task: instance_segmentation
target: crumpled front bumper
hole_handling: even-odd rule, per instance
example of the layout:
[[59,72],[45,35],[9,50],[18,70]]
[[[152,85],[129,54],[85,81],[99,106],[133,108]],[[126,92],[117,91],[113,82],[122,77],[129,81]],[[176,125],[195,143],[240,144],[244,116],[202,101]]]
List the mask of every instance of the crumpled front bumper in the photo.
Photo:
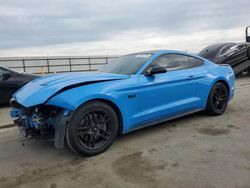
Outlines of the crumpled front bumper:
[[56,115],[52,117],[48,117],[44,118],[35,113],[30,109],[13,107],[10,111],[10,115],[14,122],[17,126],[21,135],[25,137],[37,138],[41,139],[54,138],[54,144],[56,148],[62,149],[64,146],[64,140],[66,132],[66,127],[71,117],[71,113],[69,110],[63,109]]

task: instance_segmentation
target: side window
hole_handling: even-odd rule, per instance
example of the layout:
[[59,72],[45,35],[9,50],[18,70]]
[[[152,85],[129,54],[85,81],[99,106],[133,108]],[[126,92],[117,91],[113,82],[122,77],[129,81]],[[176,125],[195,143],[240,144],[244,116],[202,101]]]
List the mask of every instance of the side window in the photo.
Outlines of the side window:
[[189,56],[188,59],[189,59],[190,67],[190,68],[197,67],[203,65],[203,60]]
[[159,57],[155,60],[146,68],[144,72],[145,72],[150,68],[156,66],[164,66],[168,71],[184,69],[189,67],[189,61],[187,56],[179,54],[167,54]]

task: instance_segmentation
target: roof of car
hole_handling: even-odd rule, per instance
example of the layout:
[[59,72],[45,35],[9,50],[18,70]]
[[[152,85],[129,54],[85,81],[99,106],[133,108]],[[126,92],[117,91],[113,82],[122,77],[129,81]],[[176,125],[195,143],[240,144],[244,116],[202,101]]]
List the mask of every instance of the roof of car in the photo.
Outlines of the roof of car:
[[128,54],[130,55],[137,54],[153,54],[157,52],[159,50],[146,50],[148,51],[143,51],[132,53]]
[[232,44],[237,44],[232,42],[230,43],[218,43],[210,45],[201,50],[201,51],[206,50],[211,50],[216,49],[214,50],[219,49],[227,45]]
[[160,49],[158,50],[150,50],[137,52],[129,54],[129,55],[138,54],[148,54],[163,53],[187,53],[183,51],[173,50],[166,50]]
[[129,54],[126,55],[132,55],[143,54],[147,54],[158,55],[169,54],[173,53],[187,55],[192,56],[194,57],[203,59],[203,57],[202,57],[197,54],[192,53],[183,51],[175,50],[164,50],[160,49],[162,50],[151,50],[138,52]]
[[208,59],[212,61],[215,61],[216,58],[220,52],[222,48],[228,45],[233,45],[238,43],[234,43],[230,42],[232,43],[217,43],[206,47],[199,52],[198,55],[204,58]]

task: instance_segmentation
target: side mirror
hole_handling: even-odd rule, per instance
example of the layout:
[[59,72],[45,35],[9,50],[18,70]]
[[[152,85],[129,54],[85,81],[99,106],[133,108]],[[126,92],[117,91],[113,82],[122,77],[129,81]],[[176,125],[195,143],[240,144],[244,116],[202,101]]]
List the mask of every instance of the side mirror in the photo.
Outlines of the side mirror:
[[144,75],[147,76],[153,76],[154,74],[165,73],[167,72],[167,69],[165,67],[161,66],[155,66],[147,70],[146,74]]
[[8,80],[11,76],[10,72],[7,72],[7,71],[3,73],[3,81]]

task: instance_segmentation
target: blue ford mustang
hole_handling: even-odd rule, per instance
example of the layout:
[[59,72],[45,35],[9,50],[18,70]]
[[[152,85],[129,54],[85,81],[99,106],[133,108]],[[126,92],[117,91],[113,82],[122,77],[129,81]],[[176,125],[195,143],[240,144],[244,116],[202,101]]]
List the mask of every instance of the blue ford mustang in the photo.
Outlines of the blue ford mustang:
[[234,94],[234,74],[229,65],[217,65],[209,61],[198,56],[176,51],[163,50],[153,51],[141,52],[120,57],[105,65],[99,72],[85,73],[75,73],[55,74],[34,80],[23,87],[14,95],[11,104],[13,108],[10,113],[12,117],[22,133],[33,138],[47,138],[54,137],[56,148],[63,148],[65,137],[69,146],[74,152],[88,156],[95,155],[104,151],[112,144],[118,134],[123,134],[139,128],[151,125],[198,111],[205,110],[211,115],[218,115],[223,114],[226,109],[228,101],[232,99]]

